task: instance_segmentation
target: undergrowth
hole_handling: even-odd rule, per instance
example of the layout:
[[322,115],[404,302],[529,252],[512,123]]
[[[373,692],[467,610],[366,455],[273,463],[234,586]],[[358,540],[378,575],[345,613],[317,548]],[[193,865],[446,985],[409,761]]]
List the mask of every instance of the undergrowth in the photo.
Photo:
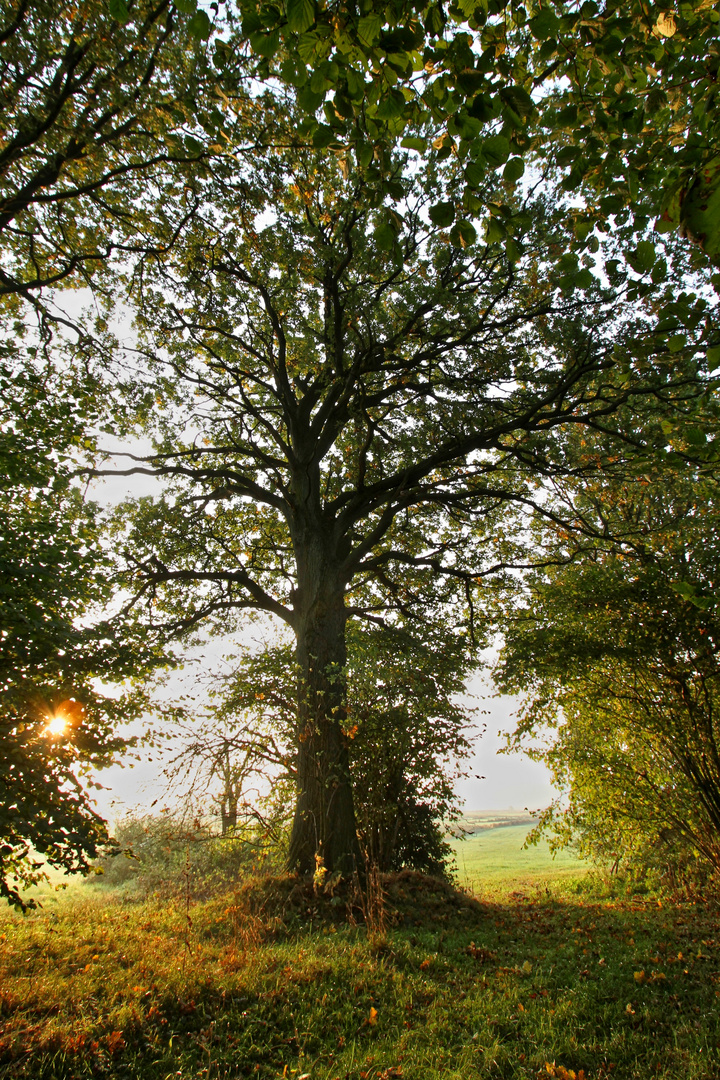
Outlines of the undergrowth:
[[406,872],[382,879],[370,933],[362,921],[367,899],[350,890],[321,893],[293,878],[258,879],[227,895],[192,904],[177,898],[118,899],[109,893],[64,897],[23,918],[7,912],[0,928],[0,1076],[29,1080],[99,1077],[146,1080],[244,1078],[300,1080],[456,1080],[470,1078],[617,1080],[714,1080],[719,1074],[720,914],[714,906],[649,900],[601,900],[548,888],[479,903],[442,882]]

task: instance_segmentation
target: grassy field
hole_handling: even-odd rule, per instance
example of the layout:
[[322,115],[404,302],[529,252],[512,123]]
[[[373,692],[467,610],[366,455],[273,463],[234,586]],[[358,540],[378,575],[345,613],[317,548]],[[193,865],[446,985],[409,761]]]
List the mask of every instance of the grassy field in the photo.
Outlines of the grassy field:
[[248,1078],[298,1080],[491,1080],[607,1080],[716,1080],[720,1072],[720,913],[713,907],[640,900],[614,902],[567,894],[562,883],[526,895],[479,901],[419,875],[402,874],[384,882],[385,902],[375,906],[370,928],[360,924],[359,897],[318,896],[292,879],[260,882],[205,902],[152,898],[132,901],[97,889],[79,888],[46,900],[44,908],[23,918],[8,911],[0,920],[0,1077],[16,1080],[78,1080],[89,1076],[123,1080],[179,1080]]
[[468,833],[464,838],[454,838],[452,842],[459,880],[462,885],[477,894],[493,893],[499,890],[509,892],[554,881],[576,879],[586,875],[588,867],[574,855],[562,850],[553,857],[545,841],[524,850],[524,842],[534,823],[533,819],[526,815],[514,814],[476,814],[465,816],[461,824]]

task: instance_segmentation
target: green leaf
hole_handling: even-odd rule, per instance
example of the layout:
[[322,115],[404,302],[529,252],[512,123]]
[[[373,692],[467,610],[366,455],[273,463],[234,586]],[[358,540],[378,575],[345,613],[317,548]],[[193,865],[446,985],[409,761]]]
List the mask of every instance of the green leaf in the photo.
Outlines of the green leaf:
[[503,171],[503,178],[508,181],[515,182],[523,176],[525,169],[524,160],[520,157],[515,157],[509,159]]
[[354,68],[348,67],[345,71],[349,97],[354,100],[358,100],[362,98],[366,91],[366,86],[364,74],[355,70]]
[[720,346],[711,346],[706,351],[707,362],[712,365],[720,364]]
[[117,21],[124,24],[129,20],[130,14],[127,5],[126,0],[108,0],[108,10],[110,15]]
[[465,181],[473,188],[479,188],[485,179],[486,174],[486,170],[482,165],[474,161],[469,162],[464,171]]
[[627,260],[633,269],[637,272],[642,274],[651,270],[655,262],[655,248],[653,243],[649,241],[640,241],[637,246],[634,252],[627,255]]
[[374,148],[372,144],[367,142],[355,147],[355,151],[358,164],[361,168],[367,168],[373,160],[374,152]]
[[575,275],[575,284],[577,288],[584,289],[590,289],[595,283],[595,279],[589,268],[583,268]]
[[415,150],[422,153],[427,149],[427,140],[420,138],[408,136],[402,139],[401,146],[406,149]]
[[378,119],[391,120],[402,115],[405,109],[406,102],[404,97],[400,91],[393,89],[388,93],[384,94],[379,104],[375,115]]
[[175,6],[177,10],[184,14],[193,14],[197,9],[197,0],[175,0]]
[[286,12],[288,27],[292,32],[303,33],[311,28],[315,22],[315,5],[313,0],[287,0],[286,5]]
[[671,353],[677,353],[687,346],[687,340],[684,334],[676,334],[671,337],[668,342],[668,348]]
[[486,224],[485,235],[485,240],[488,245],[498,243],[504,240],[506,236],[506,230],[503,224],[497,218],[491,217]]
[[377,41],[383,24],[383,20],[380,15],[374,14],[361,17],[358,23],[358,38],[361,43],[366,46],[372,46]]
[[467,248],[477,240],[477,231],[470,221],[466,220],[461,220],[455,224],[450,233],[450,241],[456,247],[463,249]]
[[373,237],[377,248],[382,251],[390,251],[394,248],[396,241],[396,230],[388,223],[383,223],[374,230]]
[[426,32],[431,36],[438,36],[442,34],[446,22],[446,18],[442,7],[438,4],[433,4],[427,10],[424,24]]
[[573,252],[566,252],[558,259],[557,266],[557,270],[562,274],[576,273],[578,269],[578,256]]
[[298,92],[297,100],[302,110],[310,114],[314,114],[323,102],[325,98],[325,93],[315,93],[309,87],[305,87]]
[[330,126],[326,125],[320,124],[313,133],[312,138],[313,146],[320,149],[325,148],[335,141],[337,137],[335,132]]
[[304,64],[297,56],[287,56],[281,67],[281,75],[284,81],[297,88],[304,87],[308,80],[308,75],[307,70]]
[[211,22],[207,13],[201,10],[196,12],[190,20],[188,24],[188,31],[192,36],[198,40],[208,40],[211,30]]
[[253,33],[250,37],[250,43],[252,50],[260,56],[268,58],[274,56],[278,49],[280,39],[279,30],[268,33],[262,32]]
[[482,152],[484,157],[493,168],[496,168],[503,164],[507,161],[510,154],[510,145],[509,141],[505,136],[499,135],[493,135],[486,138],[482,141]]
[[515,85],[514,86],[504,87],[500,92],[501,101],[521,118],[526,118],[534,113],[535,106],[529,94],[521,86]]
[[707,435],[701,428],[690,428],[685,431],[685,438],[692,446],[704,446],[707,442]]
[[429,209],[429,215],[431,222],[439,227],[444,228],[452,224],[455,216],[454,204],[450,201],[437,203]]
[[680,218],[686,234],[692,239],[696,240],[707,254],[716,260],[720,253],[720,156],[716,156],[698,172],[691,175],[687,193],[682,200]]
[[529,25],[534,37],[538,40],[544,40],[556,36],[559,28],[559,21],[552,10],[546,6],[530,21]]

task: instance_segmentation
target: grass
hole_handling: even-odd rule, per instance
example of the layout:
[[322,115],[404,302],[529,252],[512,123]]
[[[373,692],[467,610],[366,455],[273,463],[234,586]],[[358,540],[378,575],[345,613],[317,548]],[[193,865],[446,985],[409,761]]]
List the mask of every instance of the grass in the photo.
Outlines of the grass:
[[459,880],[463,886],[480,895],[491,894],[497,891],[506,893],[552,881],[577,879],[586,875],[588,867],[573,854],[563,850],[553,856],[544,840],[527,849],[523,848],[525,840],[534,823],[533,819],[525,815],[472,814],[461,823],[473,832],[464,838],[455,838],[452,842]]
[[385,882],[385,928],[348,924],[345,900],[319,897],[290,879],[259,882],[221,898],[195,903],[151,899],[129,903],[104,892],[76,889],[25,918],[7,912],[0,922],[0,1076],[16,1080],[78,1080],[85,1077],[154,1080],[245,1078],[300,1080],[465,1080],[469,1078],[616,1080],[714,1080],[720,1073],[720,912],[714,907],[641,900],[614,902],[568,894],[562,884],[521,897],[478,901],[420,875],[402,874]]

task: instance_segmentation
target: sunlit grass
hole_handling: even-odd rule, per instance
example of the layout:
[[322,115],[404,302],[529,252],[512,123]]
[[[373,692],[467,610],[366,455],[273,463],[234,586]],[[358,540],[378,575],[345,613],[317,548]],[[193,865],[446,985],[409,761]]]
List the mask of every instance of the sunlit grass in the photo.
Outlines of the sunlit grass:
[[715,1080],[720,1073],[718,1002],[720,917],[714,908],[658,905],[657,901],[615,903],[574,899],[557,886],[551,896],[471,904],[452,892],[407,876],[387,885],[388,932],[371,943],[364,928],[343,922],[344,912],[286,884],[196,904],[179,900],[124,903],[98,893],[50,897],[42,911],[23,917],[7,913],[1,921],[0,972],[2,1019],[0,1075],[25,1080],[91,1077],[169,1079],[250,1077],[322,1080],[438,1080],[494,1077],[534,1080],[544,1077]]

